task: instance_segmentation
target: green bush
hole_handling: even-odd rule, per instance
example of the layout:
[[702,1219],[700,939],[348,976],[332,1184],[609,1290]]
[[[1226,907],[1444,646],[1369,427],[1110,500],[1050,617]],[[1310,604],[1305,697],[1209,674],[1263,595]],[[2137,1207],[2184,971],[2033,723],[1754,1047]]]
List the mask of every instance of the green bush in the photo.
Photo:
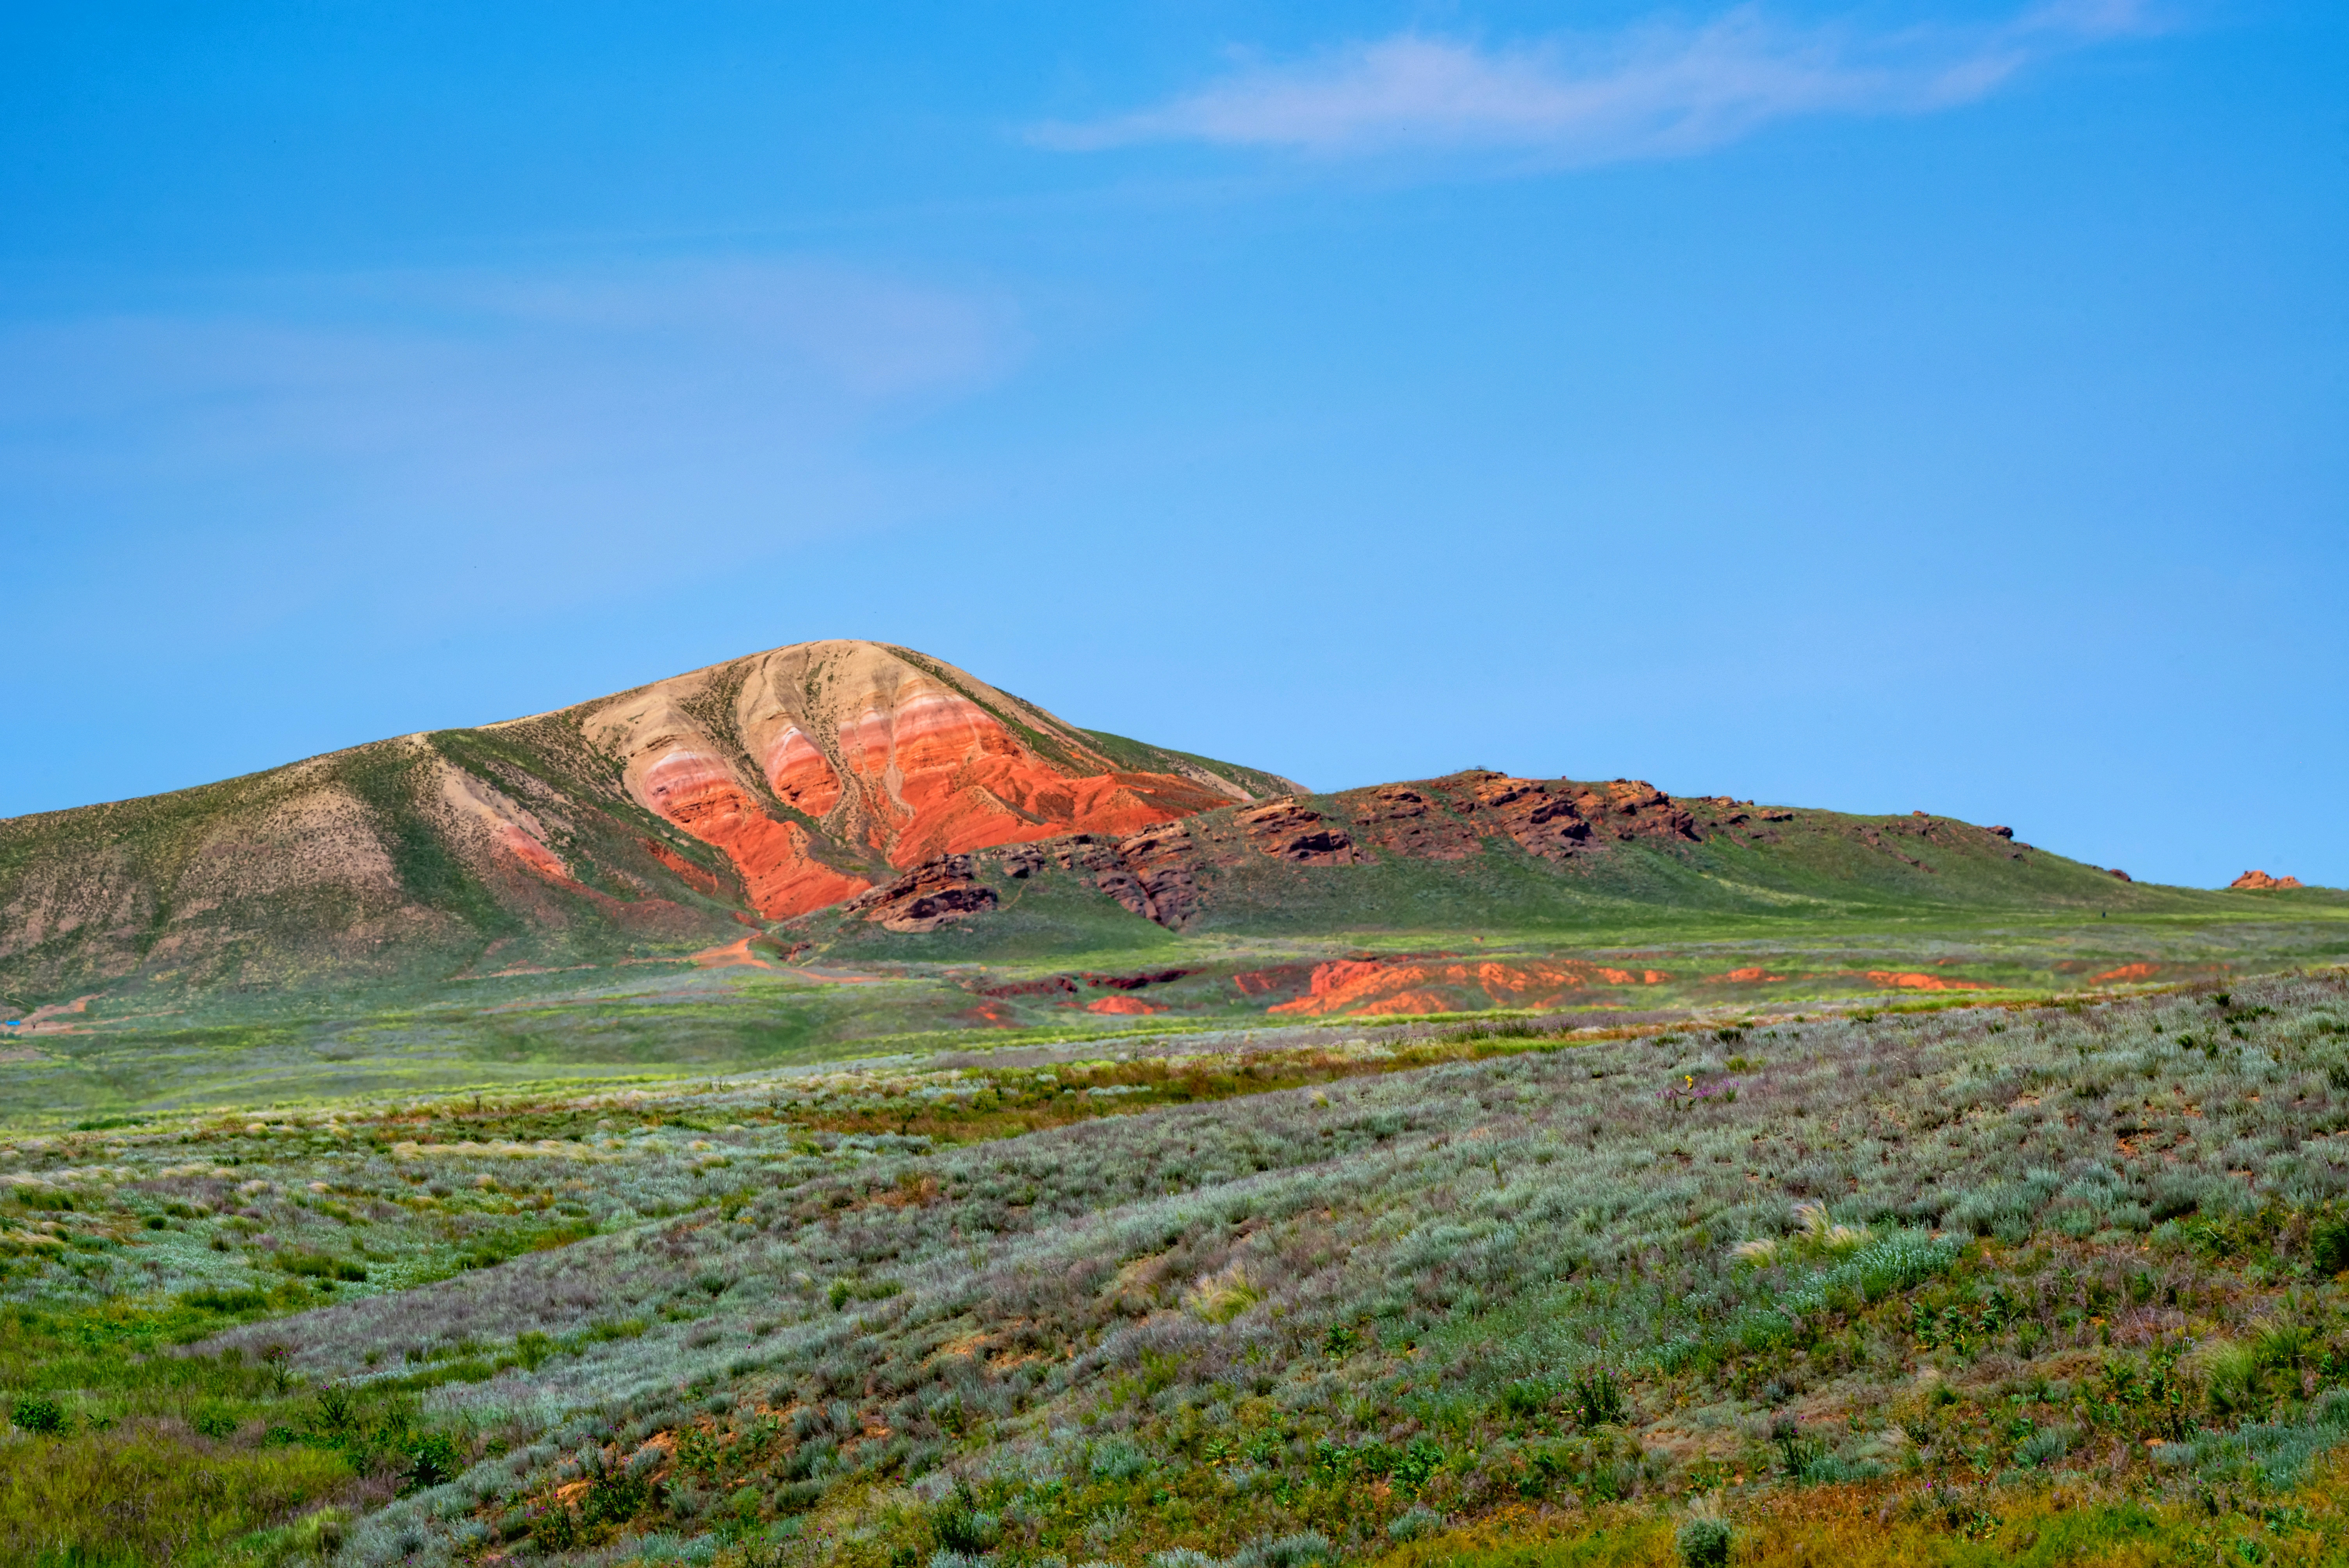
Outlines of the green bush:
[[1556,1392],[1547,1381],[1540,1379],[1521,1379],[1506,1386],[1502,1391],[1501,1403],[1506,1414],[1520,1418],[1530,1418],[1547,1409]]
[[1726,1522],[1718,1519],[1700,1517],[1686,1521],[1676,1532],[1674,1542],[1680,1563],[1686,1568],[1725,1568],[1730,1560],[1731,1531]]
[[580,1533],[579,1517],[567,1505],[554,1501],[533,1514],[530,1522],[530,1537],[543,1551],[552,1553],[567,1552],[579,1544]]
[[427,1433],[415,1440],[409,1451],[409,1467],[403,1478],[403,1491],[416,1491],[445,1484],[456,1478],[463,1465],[454,1439],[446,1433]]
[[46,1435],[63,1433],[67,1425],[67,1415],[61,1404],[51,1397],[26,1395],[16,1398],[11,1408],[11,1419],[16,1428],[29,1433]]
[[1614,1376],[1605,1368],[1593,1368],[1575,1377],[1568,1398],[1577,1423],[1586,1430],[1607,1425],[1622,1424],[1627,1409],[1620,1387]]
[[996,1516],[980,1509],[975,1494],[968,1480],[957,1480],[952,1493],[933,1511],[930,1522],[938,1545],[946,1551],[974,1555],[988,1551],[994,1545],[1001,1531]]
[[590,1483],[581,1508],[583,1522],[589,1525],[626,1523],[647,1509],[655,1501],[653,1485],[645,1478],[626,1467],[606,1468],[598,1457],[590,1472]]
[[2318,1221],[2311,1229],[2309,1247],[2312,1264],[2319,1274],[2333,1276],[2349,1270],[2349,1215],[2330,1215]]

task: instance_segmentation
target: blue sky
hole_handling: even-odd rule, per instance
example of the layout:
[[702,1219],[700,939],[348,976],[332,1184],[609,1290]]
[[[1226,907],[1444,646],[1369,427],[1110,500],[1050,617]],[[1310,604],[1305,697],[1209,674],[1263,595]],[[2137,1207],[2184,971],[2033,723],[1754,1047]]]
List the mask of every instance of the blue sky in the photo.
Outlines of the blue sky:
[[1857,810],[1952,811],[2136,876],[2213,885],[2251,866],[2349,885],[2349,11],[2251,0],[2060,0],[2056,5],[762,6],[13,6],[0,19],[0,689],[15,722],[0,815],[173,789],[384,736],[533,712],[771,645],[868,635],[929,650],[1079,722],[1279,769],[1327,789],[1479,765]]

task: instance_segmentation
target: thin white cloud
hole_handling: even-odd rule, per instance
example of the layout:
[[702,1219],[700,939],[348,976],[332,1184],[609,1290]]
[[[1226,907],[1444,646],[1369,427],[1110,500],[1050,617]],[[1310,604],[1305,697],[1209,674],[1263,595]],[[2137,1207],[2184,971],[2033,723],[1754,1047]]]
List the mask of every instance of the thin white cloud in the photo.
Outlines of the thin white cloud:
[[1330,158],[1405,151],[1502,151],[1534,155],[1547,162],[1587,164],[1693,153],[1733,140],[1775,120],[1820,114],[1878,115],[1926,113],[1981,99],[2031,65],[2064,52],[2150,29],[2143,0],[2058,0],[1989,27],[1926,26],[1871,32],[1850,26],[1797,28],[1777,25],[1749,5],[1695,27],[1654,22],[1604,37],[1563,38],[1496,48],[1410,32],[1344,48],[1317,60],[1289,64],[1250,62],[1223,79],[1158,107],[1088,124],[1047,124],[1030,132],[1037,144],[1081,151],[1170,140],[1278,149]]

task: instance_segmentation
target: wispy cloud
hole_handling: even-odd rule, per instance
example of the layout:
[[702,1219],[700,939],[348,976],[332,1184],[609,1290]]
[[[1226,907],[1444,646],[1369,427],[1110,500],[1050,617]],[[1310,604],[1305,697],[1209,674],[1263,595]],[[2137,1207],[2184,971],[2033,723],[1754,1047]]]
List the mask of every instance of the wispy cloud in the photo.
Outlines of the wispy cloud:
[[1887,115],[1929,113],[1981,99],[2031,66],[2064,52],[2151,29],[2144,0],[2057,0],[1990,26],[1920,26],[1892,31],[1777,25],[1754,5],[1737,8],[1699,26],[1655,22],[1601,37],[1558,38],[1497,47],[1409,32],[1293,64],[1249,60],[1226,77],[1157,107],[1091,123],[1057,123],[1034,128],[1030,139],[1044,147],[1081,151],[1168,140],[1277,149],[1329,158],[1410,151],[1504,151],[1570,165],[1685,155],[1728,143],[1775,120],[1821,114]]

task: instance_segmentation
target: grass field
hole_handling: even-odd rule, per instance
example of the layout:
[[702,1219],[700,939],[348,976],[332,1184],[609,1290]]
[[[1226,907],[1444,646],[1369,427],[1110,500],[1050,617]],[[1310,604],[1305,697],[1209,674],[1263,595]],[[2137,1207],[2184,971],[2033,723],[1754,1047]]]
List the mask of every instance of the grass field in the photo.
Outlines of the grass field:
[[[0,1038],[0,1125],[68,1124],[93,1117],[563,1083],[758,1070],[872,1056],[1133,1033],[1263,1029],[1413,1012],[1517,1010],[1686,1019],[1923,994],[2034,997],[2244,978],[2349,959],[2349,899],[2319,889],[2283,896],[2114,888],[2137,904],[2102,912],[1867,903],[1826,915],[1647,907],[1599,932],[1341,929],[1312,941],[1218,932],[1177,935],[1110,908],[1123,923],[1035,957],[1004,956],[1002,932],[965,926],[874,947],[864,931],[792,958],[774,942],[718,967],[683,958],[419,984],[408,993],[368,988],[342,1000],[303,993],[207,995],[150,1009],[116,996]],[[1299,1015],[1317,969],[1360,960],[1385,967],[1397,985]]]
[[[1268,1018],[1205,1006],[1148,1017],[1041,1013],[1013,1026],[833,1036],[816,1027],[757,1052],[678,1046],[649,1073],[626,1045],[664,1015],[738,1042],[746,1016],[802,992],[833,1007],[874,1006],[758,971],[694,975],[667,998],[601,998],[602,1040],[564,1047],[565,1001],[523,995],[502,1057],[460,1016],[281,1021],[271,1042],[188,1040],[145,1067],[108,1030],[75,1071],[116,1073],[116,1109],[27,1117],[0,1151],[0,1406],[9,1414],[0,1559],[71,1563],[657,1561],[864,1565],[1474,1563],[1903,1562],[2321,1562],[2349,1555],[2334,1469],[2349,1405],[2349,976],[2282,970],[2296,942],[2137,923],[2123,933],[1971,929],[1903,967],[2004,989],[1733,993],[1703,975],[1868,968],[1860,943],[1674,939],[1690,980],[1546,1016]],[[2181,985],[2132,979],[2077,989],[2125,963],[2177,965]],[[905,971],[882,985],[972,995],[948,973]],[[326,1059],[315,1042],[335,1029],[379,1042]],[[261,1109],[187,1109],[224,1085]]]

